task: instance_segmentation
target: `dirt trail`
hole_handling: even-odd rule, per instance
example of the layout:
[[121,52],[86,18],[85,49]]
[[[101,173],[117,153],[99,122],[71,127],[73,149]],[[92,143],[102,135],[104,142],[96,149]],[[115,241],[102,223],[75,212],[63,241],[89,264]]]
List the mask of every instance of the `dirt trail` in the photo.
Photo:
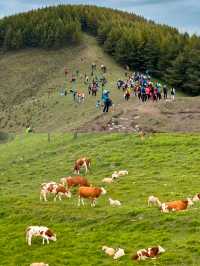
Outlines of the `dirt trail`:
[[146,132],[200,132],[200,97],[191,98],[187,97],[180,97],[173,101],[168,100],[166,101],[163,100],[157,103],[148,102],[144,104],[140,102],[136,99],[132,99],[128,102],[118,105],[108,114],[100,114],[96,119],[89,122],[85,124],[76,130],[82,132],[90,132],[88,131],[100,132],[104,131],[109,132],[136,132],[139,128]]

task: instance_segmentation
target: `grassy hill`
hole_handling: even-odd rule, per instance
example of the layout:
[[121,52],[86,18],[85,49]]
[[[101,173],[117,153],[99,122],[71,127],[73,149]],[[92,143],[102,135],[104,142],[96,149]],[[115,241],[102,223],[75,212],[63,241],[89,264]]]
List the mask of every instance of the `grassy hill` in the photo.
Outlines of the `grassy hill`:
[[[162,202],[172,200],[185,198],[199,192],[199,160],[200,152],[199,147],[200,139],[199,135],[167,134],[159,134],[150,136],[142,142],[135,134],[82,134],[75,140],[71,134],[53,135],[49,144],[47,140],[47,135],[39,135],[18,136],[14,141],[0,145],[0,160],[1,170],[0,187],[1,193],[0,202],[1,206],[0,215],[0,242],[1,250],[0,257],[1,265],[17,266],[28,265],[35,261],[46,261],[50,266],[77,265],[137,265],[130,260],[130,256],[139,249],[159,244],[166,249],[166,253],[157,260],[146,261],[144,265],[176,266],[199,265],[200,254],[199,245],[199,214],[200,206],[197,202],[192,208],[184,212],[163,214],[156,208],[147,208],[147,197],[152,194],[158,196]],[[85,207],[77,207],[77,197],[75,191],[72,199],[54,203],[51,199],[46,203],[39,201],[39,189],[42,182],[53,180],[57,181],[62,177],[72,174],[73,161],[83,155],[92,157],[92,168],[87,177],[94,185],[102,186],[101,180],[105,177],[110,176],[114,170],[127,169],[130,174],[113,184],[105,186],[108,193],[100,198],[95,208],[91,208],[88,202]],[[31,248],[25,242],[25,230],[28,225],[40,224],[51,227],[57,234],[58,241],[42,246],[40,239],[34,239]],[[125,248],[126,256],[116,262],[101,252],[102,245]],[[118,208],[113,208],[108,205],[108,196],[122,201],[122,206]]]
[[[77,68],[80,72],[80,76],[86,73],[90,78],[91,70],[91,65],[94,61],[98,67],[97,74],[99,78],[101,74],[100,67],[101,64],[105,64],[108,69],[107,79],[109,80],[108,87],[112,92],[113,101],[120,101],[122,97],[117,93],[115,88],[117,79],[124,78],[124,70],[114,62],[112,58],[105,54],[101,48],[97,44],[95,38],[85,35],[82,43],[79,45],[58,50],[52,50],[48,51],[36,49],[29,49],[18,52],[10,52],[0,56],[0,95],[1,99],[0,126],[4,131],[15,132],[19,132],[23,131],[27,123],[30,122],[37,132],[58,131],[63,131],[70,130],[93,118],[99,114],[95,107],[96,100],[100,98],[100,92],[97,98],[87,97],[86,103],[82,105],[74,104],[72,95],[70,94],[66,97],[62,97],[58,94],[64,86],[69,90],[73,87],[70,81],[73,72],[75,75]],[[87,86],[84,84],[84,80],[79,77],[77,84],[77,89],[87,93]],[[69,74],[67,82],[64,75],[64,67],[67,67]],[[48,92],[51,88],[55,89],[52,95],[48,98]]]
[[[28,49],[17,52],[8,52],[4,55],[0,55],[0,131],[19,133],[24,132],[27,124],[31,124],[35,132],[63,132],[75,130],[82,131],[123,131],[134,132],[136,124],[146,131],[165,132],[177,131],[186,132],[200,132],[200,126],[199,122],[200,117],[200,97],[190,98],[178,93],[178,99],[173,103],[163,102],[162,100],[160,104],[145,104],[138,103],[138,100],[132,97],[129,103],[123,101],[123,93],[115,88],[117,79],[125,79],[125,72],[123,68],[116,64],[114,60],[105,53],[101,47],[99,47],[95,38],[84,34],[83,42],[79,45],[57,50]],[[80,78],[86,74],[92,79],[91,74],[91,65],[94,61],[98,66],[96,74],[101,77],[100,65],[105,64],[108,69],[106,76],[108,83],[105,87],[111,91],[111,97],[115,105],[114,110],[107,115],[103,115],[101,110],[97,110],[95,106],[97,99],[101,99],[101,90],[96,97],[89,96],[87,90],[88,85],[84,85],[84,78]],[[74,103],[72,94],[69,93],[66,97],[60,95],[61,88],[67,88],[68,92],[72,87],[71,78],[72,74],[75,74],[77,69],[79,70],[79,77],[77,81],[77,89],[86,93],[86,100],[84,104],[80,104]],[[109,124],[111,124],[113,119],[122,127],[110,130]],[[67,67],[69,74],[66,80],[64,73],[64,67]],[[48,91],[54,92],[49,97]]]

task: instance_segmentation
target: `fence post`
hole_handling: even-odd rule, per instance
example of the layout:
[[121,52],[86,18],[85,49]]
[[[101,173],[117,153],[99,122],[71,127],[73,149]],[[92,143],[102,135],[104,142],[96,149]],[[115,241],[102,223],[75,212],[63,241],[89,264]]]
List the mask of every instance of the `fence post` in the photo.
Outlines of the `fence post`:
[[50,144],[50,133],[48,133],[48,141]]
[[74,131],[74,139],[77,139],[78,135],[78,134],[77,130],[75,133]]

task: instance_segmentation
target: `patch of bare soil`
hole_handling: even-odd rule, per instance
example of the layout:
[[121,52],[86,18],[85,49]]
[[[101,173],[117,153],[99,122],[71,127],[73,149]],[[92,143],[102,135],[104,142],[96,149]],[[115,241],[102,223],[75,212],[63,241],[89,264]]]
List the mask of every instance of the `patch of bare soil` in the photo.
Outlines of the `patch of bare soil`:
[[76,129],[76,131],[83,132],[137,132],[138,130],[142,130],[146,132],[200,132],[200,97],[180,97],[174,100],[176,101],[166,100],[168,101],[163,100],[153,103],[154,102],[142,103],[135,99],[131,99],[128,103],[126,102],[120,105],[117,105],[114,110],[112,110],[107,114],[101,114],[95,119],[87,123]]

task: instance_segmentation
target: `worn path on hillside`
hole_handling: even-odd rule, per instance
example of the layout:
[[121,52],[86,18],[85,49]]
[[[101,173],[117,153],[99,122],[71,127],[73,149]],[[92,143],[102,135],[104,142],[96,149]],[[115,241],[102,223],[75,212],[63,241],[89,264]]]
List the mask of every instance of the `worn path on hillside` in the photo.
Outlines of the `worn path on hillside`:
[[139,128],[146,132],[200,132],[200,97],[193,98],[185,97],[178,97],[174,102],[170,100],[165,101],[163,100],[157,103],[148,102],[144,104],[140,102],[136,99],[131,99],[129,103],[125,102],[123,104],[115,106],[113,110],[108,114],[101,114],[95,119],[87,123],[76,129],[77,131],[82,132],[92,131],[97,132],[101,131],[114,132],[136,132],[138,128]]

